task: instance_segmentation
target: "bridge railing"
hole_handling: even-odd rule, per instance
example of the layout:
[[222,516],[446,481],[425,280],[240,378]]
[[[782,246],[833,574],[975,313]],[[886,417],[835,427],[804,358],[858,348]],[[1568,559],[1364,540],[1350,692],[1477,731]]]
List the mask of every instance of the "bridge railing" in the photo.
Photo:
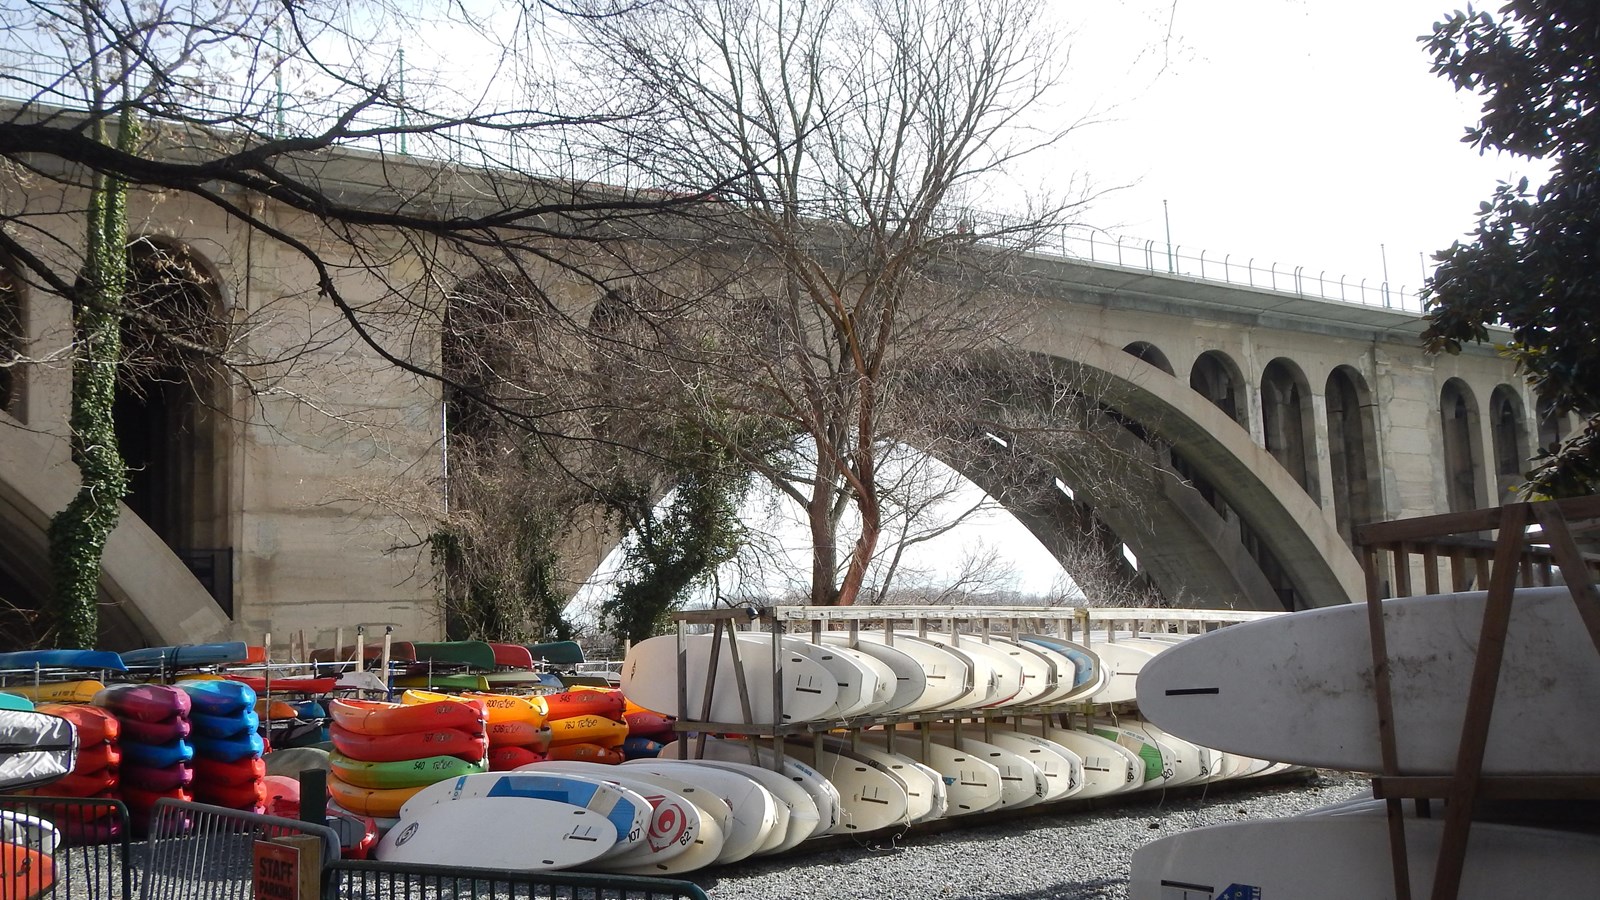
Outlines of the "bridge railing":
[[[1086,225],[1068,225],[1040,238],[1031,250],[1042,255],[1115,266],[1126,269],[1420,314],[1422,304],[1417,290],[1373,278],[1359,278],[1249,256],[1113,234]],[[373,104],[347,122],[344,146],[374,152],[495,169],[544,172],[548,178],[627,185],[633,180],[626,155],[619,159],[599,148],[578,148],[535,129],[517,127],[513,122],[464,123],[431,130],[401,98]],[[349,109],[335,97],[316,97],[275,84],[231,85],[214,78],[182,83],[194,111],[215,110],[219,121],[245,125],[264,137],[319,135]],[[82,64],[44,54],[0,46],[0,99],[73,108],[87,103]],[[1005,218],[977,210],[953,212],[945,223],[953,233],[980,224],[978,231],[1006,235]],[[550,171],[553,162],[566,171]]]

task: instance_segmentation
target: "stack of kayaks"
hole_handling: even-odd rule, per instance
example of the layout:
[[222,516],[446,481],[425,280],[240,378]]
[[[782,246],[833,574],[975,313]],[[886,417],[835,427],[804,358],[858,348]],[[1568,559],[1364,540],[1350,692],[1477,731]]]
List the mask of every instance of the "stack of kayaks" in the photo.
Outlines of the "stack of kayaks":
[[401,695],[402,704],[413,705],[446,701],[454,699],[475,701],[483,705],[487,715],[488,770],[503,771],[543,759],[551,744],[551,730],[547,724],[548,708],[544,697],[507,695],[479,692],[467,692],[451,695],[421,690],[407,690]]
[[543,696],[548,709],[548,723],[551,734],[547,758],[555,760],[575,760],[608,763],[619,763],[626,759],[622,747],[628,738],[629,727],[624,718],[625,700],[620,691],[603,689],[575,689]]
[[256,711],[261,721],[266,724],[266,735],[271,746],[281,749],[319,745],[329,740],[327,711],[321,699],[338,688],[338,678],[325,676],[302,677],[298,676],[273,677],[228,673],[226,678],[250,686],[258,696]]
[[189,787],[193,780],[193,746],[188,740],[192,728],[189,718],[191,703],[188,693],[177,687],[149,684],[111,685],[95,695],[94,704],[108,710],[119,720],[121,761],[119,772],[118,794],[128,808],[137,833],[148,823],[151,811],[158,800],[165,797],[187,801],[194,799]]
[[229,680],[183,681],[181,688],[191,699],[191,742],[194,748],[193,768],[196,776],[192,789],[196,801],[233,809],[260,812],[266,802],[264,753],[265,746],[260,734],[260,722],[256,712],[257,694],[249,685]]
[[335,698],[329,701],[333,750],[330,754],[329,792],[335,804],[349,811],[381,819],[393,818],[406,800],[423,788],[442,779],[484,771],[488,753],[487,714],[482,701],[453,699],[405,704]]
[[628,728],[627,736],[621,748],[626,759],[652,758],[658,756],[663,744],[673,739],[676,718],[642,708],[631,701],[625,701],[623,719]]
[[[31,792],[35,795],[100,800],[116,800],[121,756],[119,748],[120,723],[109,711],[92,705],[47,703],[39,705],[39,710],[72,721],[77,733],[78,751],[72,771],[67,775]],[[55,823],[66,843],[76,845],[105,843],[121,835],[121,818],[113,815],[114,806],[94,804],[47,804],[40,807],[41,812]]]

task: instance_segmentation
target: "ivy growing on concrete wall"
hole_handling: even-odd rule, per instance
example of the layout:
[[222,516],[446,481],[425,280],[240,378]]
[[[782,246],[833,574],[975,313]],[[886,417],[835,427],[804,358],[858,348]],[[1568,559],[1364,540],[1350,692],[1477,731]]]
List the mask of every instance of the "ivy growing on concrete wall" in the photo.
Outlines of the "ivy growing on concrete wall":
[[[116,440],[113,410],[121,351],[121,309],[127,281],[126,230],[126,187],[115,178],[97,175],[90,200],[84,268],[74,306],[74,340],[70,451],[82,477],[80,489],[68,506],[54,516],[49,527],[50,558],[54,582],[54,641],[61,647],[93,648],[98,638],[98,591],[100,563],[106,540],[118,521],[120,500],[127,492],[127,471]],[[116,146],[125,153],[136,144],[138,127],[129,107],[125,107],[120,120]],[[106,142],[104,124],[97,125],[97,139]]]

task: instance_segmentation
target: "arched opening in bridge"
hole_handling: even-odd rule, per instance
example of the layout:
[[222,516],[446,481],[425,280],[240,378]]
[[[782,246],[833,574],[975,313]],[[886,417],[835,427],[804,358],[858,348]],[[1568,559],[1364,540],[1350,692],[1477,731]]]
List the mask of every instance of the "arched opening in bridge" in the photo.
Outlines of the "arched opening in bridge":
[[1244,398],[1244,381],[1242,373],[1232,359],[1220,351],[1209,350],[1199,355],[1190,371],[1189,386],[1247,430],[1249,425]]
[[1337,527],[1347,542],[1353,543],[1353,527],[1373,521],[1377,513],[1378,484],[1376,478],[1379,471],[1371,395],[1361,375],[1350,366],[1340,366],[1330,373],[1325,390],[1331,484]]
[[1492,391],[1490,403],[1491,430],[1494,459],[1494,473],[1499,496],[1504,497],[1522,483],[1522,474],[1529,458],[1527,431],[1521,398],[1512,386],[1501,384]]
[[1315,478],[1315,457],[1313,412],[1308,382],[1298,366],[1282,357],[1271,361],[1263,371],[1261,386],[1262,419],[1265,448],[1306,491],[1314,501],[1321,501]]
[[0,256],[0,411],[20,421],[26,421],[26,371],[21,361],[26,352],[25,315],[21,285],[8,260]]
[[1451,378],[1443,385],[1440,402],[1444,477],[1449,511],[1456,512],[1477,509],[1482,501],[1479,490],[1481,450],[1478,409],[1470,389],[1461,379]]
[[1164,353],[1154,345],[1148,342],[1140,341],[1131,343],[1124,347],[1124,351],[1165,372],[1170,376],[1175,376],[1174,368]]
[[1557,411],[1554,403],[1547,395],[1541,394],[1537,397],[1538,429],[1539,448],[1548,452],[1554,453],[1568,434],[1568,423],[1566,414]]
[[233,596],[232,533],[229,513],[232,422],[227,378],[216,356],[226,345],[227,328],[218,279],[208,263],[182,245],[143,237],[129,245],[128,313],[123,320],[123,364],[119,371],[114,413],[119,444],[129,469],[128,507],[175,552],[231,617]]

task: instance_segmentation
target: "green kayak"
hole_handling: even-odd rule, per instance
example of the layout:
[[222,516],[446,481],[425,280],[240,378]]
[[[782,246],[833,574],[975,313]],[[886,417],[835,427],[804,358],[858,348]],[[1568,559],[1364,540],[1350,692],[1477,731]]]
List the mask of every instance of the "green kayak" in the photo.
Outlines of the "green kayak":
[[472,763],[453,756],[435,756],[411,760],[376,762],[357,760],[333,750],[328,756],[332,774],[349,785],[376,790],[424,786],[448,779],[487,771],[486,763]]
[[492,670],[497,667],[494,648],[486,642],[478,641],[452,641],[448,642],[412,642],[416,663],[432,662],[437,665],[458,665],[480,670]]
[[489,684],[486,678],[481,675],[461,674],[435,674],[431,675],[423,674],[395,676],[392,681],[395,688],[418,688],[439,691],[489,691]]

